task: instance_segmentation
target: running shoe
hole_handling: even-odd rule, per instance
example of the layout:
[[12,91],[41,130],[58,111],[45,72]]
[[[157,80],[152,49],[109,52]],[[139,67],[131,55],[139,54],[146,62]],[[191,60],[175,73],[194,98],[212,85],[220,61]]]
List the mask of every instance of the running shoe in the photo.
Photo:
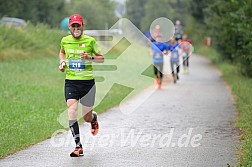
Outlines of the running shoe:
[[85,155],[83,154],[83,150],[82,145],[78,146],[78,144],[75,148],[75,150],[69,155],[72,157],[77,157]]
[[94,134],[94,136],[98,133],[99,129],[99,126],[97,118],[97,113],[95,112],[93,112],[94,119],[93,120],[91,123],[91,132],[93,136]]

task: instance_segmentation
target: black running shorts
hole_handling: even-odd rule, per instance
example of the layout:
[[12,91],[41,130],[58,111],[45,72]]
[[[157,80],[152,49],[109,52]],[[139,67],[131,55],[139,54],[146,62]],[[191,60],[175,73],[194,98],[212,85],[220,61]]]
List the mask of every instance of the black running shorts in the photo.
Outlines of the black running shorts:
[[96,89],[95,82],[94,80],[65,80],[65,97],[66,101],[69,99],[74,99],[79,100],[81,101],[79,102],[85,106],[90,107],[94,106]]

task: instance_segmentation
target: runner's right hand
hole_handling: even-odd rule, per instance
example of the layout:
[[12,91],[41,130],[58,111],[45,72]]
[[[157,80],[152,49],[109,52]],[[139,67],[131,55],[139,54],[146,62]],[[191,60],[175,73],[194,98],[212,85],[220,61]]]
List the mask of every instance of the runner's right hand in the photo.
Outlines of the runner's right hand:
[[65,71],[66,64],[64,60],[63,62],[60,63],[59,68],[60,71],[63,72]]

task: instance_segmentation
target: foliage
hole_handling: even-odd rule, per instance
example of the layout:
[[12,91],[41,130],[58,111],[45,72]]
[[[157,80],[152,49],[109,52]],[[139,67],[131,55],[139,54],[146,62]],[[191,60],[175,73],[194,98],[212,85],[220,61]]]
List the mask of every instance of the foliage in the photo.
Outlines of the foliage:
[[148,1],[146,0],[128,0],[126,3],[127,8],[127,12],[126,17],[131,20],[134,25],[140,29],[141,28],[140,26],[142,18],[145,14],[144,4]]
[[67,11],[68,11],[68,15],[70,15],[74,13],[78,13],[82,15],[85,21],[86,27],[86,29],[96,29],[104,30],[105,28],[109,28],[115,23],[117,19],[114,12],[116,5],[115,3],[109,0],[75,0],[70,3],[66,5]]
[[87,28],[92,29],[104,29],[105,27],[109,27],[113,25],[116,21],[116,17],[114,11],[116,5],[113,1],[107,0],[72,0],[67,3],[62,0],[10,0],[6,1],[4,0],[0,0],[0,17],[6,16],[11,17],[15,17],[23,19],[32,22],[32,24],[45,23],[53,27],[58,27],[60,22],[66,17],[68,17],[72,14],[77,13],[81,14],[85,19],[87,24]]
[[59,48],[59,43],[61,39],[67,33],[53,29],[49,29],[47,25],[39,24],[35,26],[30,24],[25,29],[12,27],[0,26],[0,51],[1,49],[0,56],[0,60],[5,60],[9,61],[31,57],[37,57],[42,52],[44,57],[47,56],[55,56],[54,52],[58,52]]
[[126,17],[128,17],[137,27],[143,31],[148,31],[151,24],[154,20],[160,17],[165,17],[173,21],[174,22],[178,19],[182,21],[182,24],[186,25],[187,15],[187,8],[189,4],[187,0],[158,0],[160,1],[152,0],[142,0],[138,1],[132,0],[128,0],[126,4],[127,6],[127,13]]
[[[169,4],[170,0],[162,0],[162,2],[157,3],[157,1],[153,0],[149,0],[145,5],[144,7],[145,11],[145,16],[142,18],[141,23],[141,29],[144,30],[149,30],[149,28],[152,22],[156,19],[160,17],[167,17],[168,19],[172,19],[172,15],[174,14],[174,11]],[[166,7],[163,6],[165,5]],[[157,9],[159,10],[156,10]]]
[[57,26],[61,19],[63,13],[64,15],[64,1],[60,0],[31,0],[10,0],[6,1],[4,0],[0,0],[0,4],[5,4],[0,6],[0,16],[4,16],[21,18],[27,20],[28,20],[35,24],[38,23],[46,23],[52,26]]
[[252,12],[251,8],[252,2],[251,0],[245,0],[241,1],[235,0],[217,1],[219,0],[204,1],[199,4],[199,0],[192,0],[191,2],[192,14],[196,20],[202,21],[208,29],[211,36],[214,42],[214,45],[218,50],[221,53],[222,59],[235,63],[240,66],[241,72],[246,76],[252,77],[252,41],[251,43],[252,35],[251,29],[252,27],[251,23],[252,21]]

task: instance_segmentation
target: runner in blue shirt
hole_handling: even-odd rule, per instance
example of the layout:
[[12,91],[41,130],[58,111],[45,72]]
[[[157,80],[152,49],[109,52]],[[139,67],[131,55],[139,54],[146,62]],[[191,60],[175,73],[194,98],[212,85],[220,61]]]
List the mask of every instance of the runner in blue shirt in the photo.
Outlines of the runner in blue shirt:
[[167,47],[166,43],[162,42],[161,41],[162,37],[161,36],[157,36],[156,39],[156,41],[152,42],[151,47],[151,56],[153,56],[154,73],[156,77],[155,79],[158,85],[159,90],[161,87],[163,75],[163,55],[166,54],[167,54]]
[[[170,42],[171,43],[167,45],[167,50],[170,51],[171,55],[170,59],[171,67],[172,74],[174,79],[174,83],[176,83],[176,79],[177,81],[179,78],[178,74],[179,72],[179,44],[176,40],[175,38],[172,38]],[[175,77],[174,69],[175,71],[174,66],[176,67],[176,74],[177,74]]]

